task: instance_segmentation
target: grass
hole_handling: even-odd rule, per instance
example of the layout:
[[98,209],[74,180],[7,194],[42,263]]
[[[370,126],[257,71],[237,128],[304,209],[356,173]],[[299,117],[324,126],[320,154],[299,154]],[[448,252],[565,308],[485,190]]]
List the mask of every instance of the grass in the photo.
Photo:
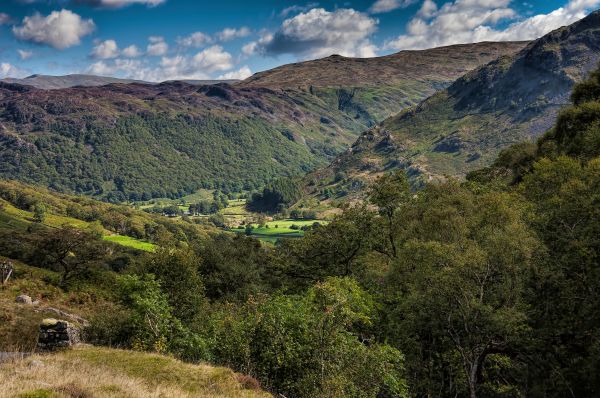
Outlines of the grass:
[[103,240],[119,244],[120,245],[148,252],[154,252],[156,249],[156,245],[132,237],[115,234],[116,235],[107,235],[103,236]]
[[[327,224],[327,221],[319,220],[295,220],[289,219],[287,220],[279,220],[267,222],[264,227],[261,227],[257,224],[252,224],[254,228],[252,231],[252,235],[264,241],[272,243],[276,243],[277,240],[281,238],[299,238],[304,236],[304,231],[297,229],[293,229],[291,228],[294,224],[300,228],[304,226],[311,226],[316,222],[323,224]],[[245,233],[245,228],[240,227],[232,229],[234,232],[241,233]]]
[[[33,213],[28,211],[22,210],[3,200],[3,207],[0,211],[0,228],[7,229],[25,231],[27,227],[33,223]],[[132,237],[113,234],[110,231],[103,229],[103,239],[123,246],[145,251],[150,252],[154,251],[157,247],[153,244],[142,241]],[[59,228],[65,225],[70,225],[79,229],[90,229],[91,223],[71,217],[47,213],[42,225],[53,228]]]
[[[238,374],[229,369],[201,364],[187,364],[167,356],[131,351],[85,346],[54,354],[38,355],[19,361],[0,365],[0,378],[3,382],[3,386],[0,390],[0,398],[15,397],[50,397],[54,398],[73,397],[150,397],[158,397],[251,398],[270,397],[267,393],[261,390],[255,380]],[[32,366],[32,361],[41,361],[43,365]]]

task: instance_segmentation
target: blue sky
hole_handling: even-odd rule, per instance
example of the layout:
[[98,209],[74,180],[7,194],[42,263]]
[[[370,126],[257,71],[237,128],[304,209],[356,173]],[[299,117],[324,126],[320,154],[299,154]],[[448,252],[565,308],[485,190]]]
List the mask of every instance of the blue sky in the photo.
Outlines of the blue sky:
[[574,22],[600,6],[600,0],[363,0],[334,2],[330,1],[256,1],[228,0],[212,1],[170,0],[0,0],[0,77],[22,77],[35,73],[58,75],[73,73],[85,73],[159,81],[173,79],[244,78],[250,74],[286,63],[326,56],[336,53],[347,56],[368,57],[388,54],[405,49],[419,49],[466,42],[534,39],[560,26]]

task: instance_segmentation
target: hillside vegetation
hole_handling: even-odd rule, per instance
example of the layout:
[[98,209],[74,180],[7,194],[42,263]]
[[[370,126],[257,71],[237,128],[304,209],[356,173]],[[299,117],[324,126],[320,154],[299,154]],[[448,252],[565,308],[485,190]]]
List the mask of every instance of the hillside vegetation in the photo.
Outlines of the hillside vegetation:
[[491,164],[502,149],[518,142],[535,139],[551,127],[560,108],[569,103],[569,94],[575,83],[582,81],[600,62],[600,12],[596,12],[570,26],[559,29],[533,42],[517,54],[504,56],[463,76],[446,89],[440,91],[418,105],[403,111],[362,134],[349,150],[339,156],[326,168],[317,171],[307,178],[307,191],[323,198],[340,195],[360,195],[363,188],[387,170],[405,169],[414,185],[451,176],[461,178],[471,171]]
[[214,367],[202,364],[198,365],[186,364],[169,357],[154,354],[95,347],[80,347],[70,351],[48,355],[37,355],[14,363],[0,364],[0,377],[3,381],[0,397],[9,398],[129,397],[135,398],[168,397],[245,398],[272,397],[268,393],[261,391],[257,383],[226,368]]
[[[326,82],[317,89],[309,87],[282,87],[275,82],[260,84],[241,83],[198,86],[181,82],[171,82],[155,85],[133,83],[51,90],[42,90],[18,84],[0,83],[0,176],[44,185],[55,190],[91,195],[115,202],[167,197],[180,197],[202,188],[235,191],[258,189],[277,176],[299,175],[325,164],[354,141],[359,133],[384,118],[423,99],[467,71],[498,57],[519,50],[523,43],[469,45],[448,49],[417,52],[363,62],[351,59],[329,59],[322,62],[331,63],[312,79]],[[343,86],[322,76],[324,72],[335,77],[340,69],[362,77],[360,87],[353,81]],[[387,76],[399,76],[384,83],[370,70],[380,61],[385,65]]]

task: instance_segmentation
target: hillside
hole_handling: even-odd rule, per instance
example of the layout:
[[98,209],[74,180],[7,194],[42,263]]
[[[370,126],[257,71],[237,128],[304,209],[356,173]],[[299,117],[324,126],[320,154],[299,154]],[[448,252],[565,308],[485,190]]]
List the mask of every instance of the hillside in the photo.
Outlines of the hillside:
[[331,191],[340,195],[361,191],[364,185],[387,170],[398,168],[405,169],[415,184],[445,176],[463,177],[469,171],[489,165],[503,148],[520,141],[534,139],[551,127],[559,110],[569,102],[569,94],[575,83],[582,81],[600,60],[600,11],[570,26],[559,29],[533,42],[514,56],[506,56],[468,73],[445,90],[440,91],[415,107],[403,111],[362,134],[352,147],[333,161],[329,167],[318,171],[307,178],[307,191],[317,195]]
[[367,58],[351,58],[335,55],[321,59],[285,65],[266,71],[257,73],[240,83],[242,87],[265,87],[307,91],[318,97],[338,99],[338,108],[352,110],[370,122],[380,121],[444,88],[463,74],[500,56],[517,52],[525,46],[528,42],[484,42],[471,44],[449,46],[418,51],[403,51],[383,57]]
[[[326,59],[315,78],[329,84],[338,84],[322,75],[324,68],[330,76],[337,76],[340,69],[361,77],[363,88],[357,88],[350,80],[345,87],[322,86],[318,89],[281,87],[279,82],[224,84],[199,86],[178,82],[149,85],[138,83],[46,90],[16,84],[0,83],[0,176],[48,186],[56,190],[88,194],[115,201],[146,199],[152,197],[178,197],[201,188],[230,190],[255,189],[276,176],[298,175],[325,164],[355,140],[357,135],[376,122],[424,98],[469,70],[500,55],[516,51],[524,44],[466,45],[452,50],[433,50],[403,55],[415,63],[398,62],[389,67],[388,57],[368,61],[367,65],[384,62],[387,76],[396,74],[402,78],[391,80],[389,85],[379,85],[379,71],[363,65],[361,60]],[[449,52],[455,55],[446,61]]]
[[3,380],[3,387],[0,391],[1,398],[16,397],[53,398],[72,397],[133,397],[138,398],[159,397],[255,398],[272,396],[256,385],[248,383],[249,379],[226,368],[209,366],[204,364],[196,365],[182,363],[170,357],[154,354],[95,347],[80,347],[71,351],[47,355],[38,355],[13,363],[0,364],[0,376]]
[[22,79],[12,78],[5,78],[0,81],[11,84],[19,84],[47,90],[54,89],[60,89],[81,86],[89,86],[87,87],[100,86],[116,83],[131,83],[135,82],[145,84],[152,84],[146,82],[129,79],[120,79],[118,78],[78,74],[74,74],[62,76],[54,76],[35,74]]

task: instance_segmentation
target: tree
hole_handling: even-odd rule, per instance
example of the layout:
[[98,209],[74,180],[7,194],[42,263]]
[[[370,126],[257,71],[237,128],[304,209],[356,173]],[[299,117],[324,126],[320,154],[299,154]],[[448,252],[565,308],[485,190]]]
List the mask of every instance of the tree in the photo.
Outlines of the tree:
[[42,233],[39,239],[36,252],[34,256],[41,259],[42,263],[57,271],[61,272],[60,284],[64,286],[77,274],[93,266],[104,254],[103,246],[96,236],[91,232],[80,230],[68,225],[66,225],[56,230],[48,230]]
[[377,206],[381,218],[378,220],[381,228],[387,237],[387,241],[379,249],[384,253],[391,257],[396,257],[397,251],[395,240],[395,222],[396,216],[402,205],[408,201],[410,197],[410,189],[408,180],[402,170],[382,176],[378,179],[371,189],[369,197],[371,203]]
[[34,221],[38,223],[42,223],[45,221],[46,217],[47,210],[46,206],[42,203],[39,203],[39,202],[34,205],[33,214]]
[[227,307],[224,311],[216,313],[211,321],[215,338],[215,356],[222,362],[242,372],[258,377],[266,388],[284,395],[302,398],[315,397],[362,397],[369,398],[384,397],[397,398],[406,396],[406,385],[403,356],[397,349],[371,342],[363,343],[373,337],[369,331],[375,311],[375,304],[371,296],[350,278],[330,278],[311,287],[305,294],[294,296],[279,295],[251,301],[240,307]]
[[420,199],[403,208],[401,233],[398,239],[398,254],[387,278],[388,322],[389,334],[406,353],[415,378],[411,384],[415,394],[435,395],[442,391],[449,395],[464,394],[474,398],[484,390],[513,388],[504,382],[502,377],[485,380],[486,370],[497,360],[511,361],[513,351],[528,330],[528,326],[523,291],[527,275],[533,265],[533,256],[539,244],[523,219],[523,207],[517,198],[507,194],[496,193],[477,195],[452,183],[427,187]]
[[171,247],[161,247],[147,258],[143,266],[144,273],[147,273],[155,275],[162,288],[166,293],[168,297],[168,301],[173,310],[174,315],[185,323],[191,323],[200,312],[204,303],[204,287],[198,271],[201,260],[191,249],[178,249]]

